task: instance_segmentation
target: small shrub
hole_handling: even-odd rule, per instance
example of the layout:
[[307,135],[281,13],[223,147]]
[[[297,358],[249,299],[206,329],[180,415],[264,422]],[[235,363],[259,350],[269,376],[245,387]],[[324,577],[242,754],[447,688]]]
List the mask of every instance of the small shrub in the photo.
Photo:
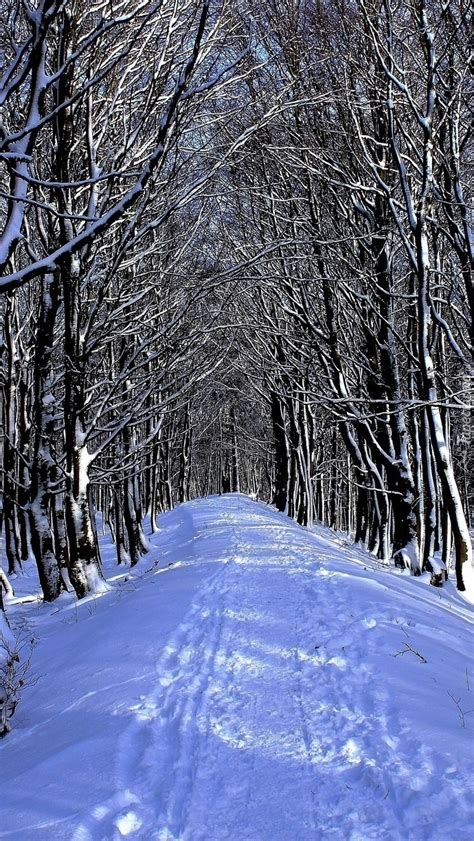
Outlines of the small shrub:
[[21,635],[12,639],[0,633],[0,738],[6,735],[11,729],[10,721],[15,713],[21,697],[22,690],[27,686],[34,684],[31,668],[31,660],[36,640]]

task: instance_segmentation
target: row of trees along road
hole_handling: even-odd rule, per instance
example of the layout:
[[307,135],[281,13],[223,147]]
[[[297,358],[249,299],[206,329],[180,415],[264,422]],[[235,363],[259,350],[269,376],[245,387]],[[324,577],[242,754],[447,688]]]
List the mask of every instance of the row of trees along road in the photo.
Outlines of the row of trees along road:
[[45,600],[54,600],[65,587],[81,597],[103,586],[96,523],[111,530],[120,563],[136,564],[148,548],[143,523],[148,514],[154,530],[159,512],[198,494],[242,490],[270,501],[306,526],[317,519],[348,532],[381,558],[442,583],[453,561],[460,590],[469,584],[469,370],[473,304],[467,170],[469,149],[468,6],[463,0],[392,2],[209,2],[87,2],[0,0],[1,54],[0,104],[1,426],[2,539],[10,577],[34,556]]

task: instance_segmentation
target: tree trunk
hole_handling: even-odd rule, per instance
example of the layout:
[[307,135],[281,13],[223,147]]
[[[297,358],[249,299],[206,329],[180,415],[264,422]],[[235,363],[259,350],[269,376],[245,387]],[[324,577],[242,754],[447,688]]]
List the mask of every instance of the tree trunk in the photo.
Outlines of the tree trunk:
[[7,294],[5,312],[5,341],[7,353],[7,362],[3,412],[3,425],[4,431],[3,454],[4,481],[3,486],[3,521],[5,536],[5,550],[8,563],[8,571],[9,575],[20,573],[22,569],[20,554],[20,538],[17,505],[17,463],[16,452],[18,428],[18,409],[17,400],[19,358],[16,331],[16,300],[14,294]]
[[57,276],[47,275],[42,281],[40,308],[35,339],[34,372],[34,433],[33,458],[31,470],[30,520],[31,542],[45,601],[53,601],[61,592],[61,575],[55,551],[55,543],[51,523],[52,487],[57,491],[58,473],[52,448],[55,431],[55,418],[56,404],[53,392],[53,367],[52,356],[57,312],[59,307],[59,297],[60,293]]
[[289,459],[289,450],[282,401],[275,391],[271,391],[272,424],[275,449],[275,490],[272,502],[279,511],[286,511],[288,503]]

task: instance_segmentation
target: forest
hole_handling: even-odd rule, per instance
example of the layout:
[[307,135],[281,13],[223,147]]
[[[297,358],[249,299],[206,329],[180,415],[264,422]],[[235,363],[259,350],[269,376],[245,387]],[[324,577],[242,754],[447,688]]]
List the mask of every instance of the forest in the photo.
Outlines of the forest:
[[0,608],[29,558],[35,558],[44,601],[52,602],[66,589],[81,599],[103,587],[97,528],[98,514],[114,539],[117,564],[136,565],[149,548],[143,525],[147,516],[155,532],[159,513],[195,497],[238,490],[270,503],[305,527],[316,521],[345,532],[381,560],[442,585],[452,569],[460,592],[472,585],[469,505],[472,501],[470,435],[470,343],[473,327],[472,244],[469,209],[472,100],[469,72],[469,4],[464,0],[238,0],[0,0],[0,257],[1,531],[6,563],[1,573]]
[[472,280],[472,5],[466,0],[0,0],[0,838],[4,841],[409,841],[471,841],[474,837],[474,622],[472,396],[473,285]]

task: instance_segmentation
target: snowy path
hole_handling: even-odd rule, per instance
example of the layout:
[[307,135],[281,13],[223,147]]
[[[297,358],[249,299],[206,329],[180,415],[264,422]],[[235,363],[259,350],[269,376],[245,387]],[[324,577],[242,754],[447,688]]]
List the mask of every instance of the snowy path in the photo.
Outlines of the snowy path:
[[[423,584],[374,571],[368,576],[363,564],[345,561],[337,545],[302,530],[277,513],[242,496],[234,495],[189,503],[168,516],[172,534],[187,536],[181,550],[185,563],[168,577],[196,574],[186,598],[176,603],[178,622],[146,653],[155,678],[147,666],[140,696],[119,690],[102,701],[120,725],[105,746],[111,751],[108,764],[102,757],[98,765],[107,776],[106,796],[91,801],[92,785],[85,806],[52,827],[37,824],[34,832],[0,832],[0,838],[71,839],[75,841],[117,841],[124,836],[139,841],[399,841],[471,841],[474,837],[472,763],[468,745],[460,757],[458,747],[473,738],[471,721],[462,728],[454,702],[439,685],[440,669],[458,669],[453,680],[464,688],[463,659],[441,665],[438,657],[450,658],[451,623],[456,622],[457,644],[461,628],[468,653],[468,610],[454,599],[445,602]],[[140,661],[140,623],[130,655]],[[432,728],[420,724],[435,700]],[[439,629],[437,641],[426,621],[430,616]],[[473,706],[467,677],[465,704]],[[155,624],[161,634],[158,598]],[[422,656],[406,651],[406,642]],[[167,575],[156,578],[161,586]]]

